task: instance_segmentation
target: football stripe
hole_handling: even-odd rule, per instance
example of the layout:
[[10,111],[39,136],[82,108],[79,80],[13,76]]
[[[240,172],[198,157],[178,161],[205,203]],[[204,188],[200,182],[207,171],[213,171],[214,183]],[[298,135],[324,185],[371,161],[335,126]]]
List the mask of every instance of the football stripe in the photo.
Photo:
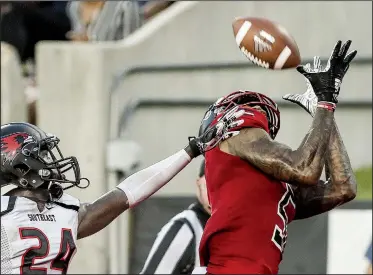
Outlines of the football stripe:
[[237,33],[236,38],[235,37],[237,45],[240,46],[241,43],[251,27],[252,23],[248,21],[245,21],[242,25]]
[[274,69],[282,69],[282,68],[290,56],[292,52],[291,51],[291,50],[287,45],[282,51],[278,57],[274,65]]

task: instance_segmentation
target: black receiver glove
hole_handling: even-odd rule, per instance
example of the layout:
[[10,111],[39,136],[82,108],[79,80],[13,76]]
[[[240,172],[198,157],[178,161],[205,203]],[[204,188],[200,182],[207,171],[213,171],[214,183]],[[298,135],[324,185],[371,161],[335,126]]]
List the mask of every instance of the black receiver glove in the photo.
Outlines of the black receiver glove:
[[351,40],[348,40],[343,46],[341,41],[337,42],[329,59],[326,67],[322,70],[316,71],[311,68],[310,64],[299,66],[297,68],[298,72],[304,75],[309,81],[318,99],[318,102],[323,102],[338,103],[337,96],[338,98],[341,83],[343,78],[349,67],[350,63],[356,55],[357,51],[355,50],[347,54],[349,48],[351,44]]

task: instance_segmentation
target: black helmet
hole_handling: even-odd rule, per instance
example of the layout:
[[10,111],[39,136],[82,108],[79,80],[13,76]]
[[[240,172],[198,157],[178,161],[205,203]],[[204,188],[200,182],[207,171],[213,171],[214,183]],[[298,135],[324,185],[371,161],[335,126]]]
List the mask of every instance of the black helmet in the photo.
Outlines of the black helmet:
[[249,91],[236,91],[224,97],[218,99],[214,104],[210,106],[205,114],[200,126],[199,133],[200,137],[208,129],[218,116],[223,115],[228,112],[234,107],[238,105],[247,106],[260,106],[266,112],[268,120],[268,124],[270,135],[274,140],[280,128],[280,113],[278,109],[277,104],[271,99],[263,94]]
[[[6,185],[13,184],[23,188],[41,188],[50,190],[52,198],[57,199],[62,196],[63,191],[74,186],[82,188],[88,187],[89,183],[88,179],[83,179],[87,181],[87,185],[83,187],[79,186],[82,179],[80,175],[80,170],[78,162],[75,157],[70,157],[64,158],[58,146],[60,140],[54,135],[47,134],[39,128],[34,125],[27,123],[20,122],[6,124],[1,126],[1,170],[0,181],[1,187]],[[73,171],[73,176],[70,180],[65,176],[68,171]],[[56,149],[58,155],[58,159],[52,151]],[[62,183],[69,183],[70,185],[63,187]]]

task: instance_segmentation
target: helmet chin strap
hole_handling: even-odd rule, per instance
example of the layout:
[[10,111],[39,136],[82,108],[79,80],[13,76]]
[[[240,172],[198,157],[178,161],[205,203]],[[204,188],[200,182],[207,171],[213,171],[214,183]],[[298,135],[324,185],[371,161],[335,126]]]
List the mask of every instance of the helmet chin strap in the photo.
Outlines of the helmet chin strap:
[[42,169],[38,171],[41,178],[48,182],[47,190],[49,191],[49,197],[50,201],[57,200],[58,200],[62,197],[63,193],[63,188],[60,184],[53,181],[48,180],[51,179],[65,179],[65,176],[58,173],[52,170],[46,169]]
[[53,182],[49,182],[48,186],[47,190],[48,188],[49,193],[50,201],[58,200],[62,197],[63,193],[63,189],[61,185],[57,183]]

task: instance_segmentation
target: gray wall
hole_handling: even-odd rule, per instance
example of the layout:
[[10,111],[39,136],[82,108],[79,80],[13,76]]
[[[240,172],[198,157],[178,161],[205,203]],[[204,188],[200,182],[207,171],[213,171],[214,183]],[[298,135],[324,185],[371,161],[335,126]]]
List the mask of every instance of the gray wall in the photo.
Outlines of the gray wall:
[[1,124],[3,124],[15,121],[25,121],[27,114],[25,90],[25,82],[22,76],[22,70],[18,54],[15,48],[10,45],[6,43],[1,42]]

